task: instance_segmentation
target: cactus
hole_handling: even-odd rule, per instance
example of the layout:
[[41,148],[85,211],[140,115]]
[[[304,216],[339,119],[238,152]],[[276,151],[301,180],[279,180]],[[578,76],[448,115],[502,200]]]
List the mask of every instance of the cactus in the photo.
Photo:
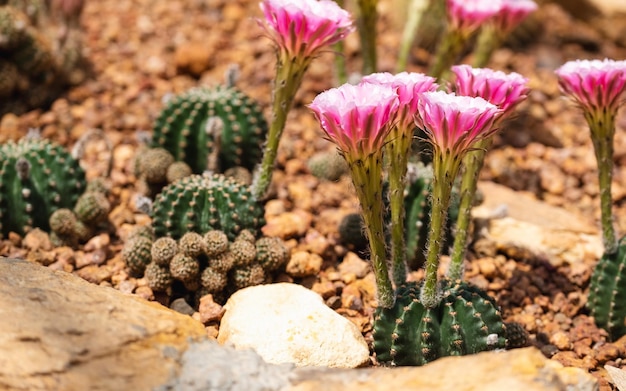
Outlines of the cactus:
[[88,225],[96,225],[106,220],[111,209],[111,206],[105,194],[98,191],[90,191],[82,194],[77,201],[74,207],[74,212],[79,220]]
[[261,147],[267,132],[267,124],[258,105],[250,98],[240,91],[231,86],[218,86],[214,88],[195,88],[170,100],[157,119],[153,129],[152,146],[166,148],[176,160],[188,163],[194,173],[199,174],[208,169],[215,172],[222,172],[234,166],[242,166],[251,171],[260,160],[262,152]]
[[282,267],[286,265],[289,256],[288,251],[281,239],[274,237],[262,237],[256,241],[255,245],[256,249],[256,258],[259,263],[266,271],[271,272],[277,271]]
[[607,330],[611,339],[615,340],[626,334],[626,237],[622,237],[618,243],[617,250],[612,253],[605,253],[600,259],[593,272],[590,282],[589,294],[587,306],[597,325],[603,329]]
[[387,309],[378,307],[374,317],[374,349],[377,359],[380,363],[394,366],[423,365],[443,356],[454,356],[477,353],[482,351],[505,348],[506,342],[506,329],[494,300],[481,290],[464,282],[443,281],[443,296],[438,305],[432,308],[427,308],[419,301],[421,286],[413,281],[400,286],[396,292],[397,298],[394,306]]
[[147,265],[151,263],[151,251],[153,240],[145,236],[138,235],[128,239],[125,243],[121,253],[121,257],[133,274],[140,275],[144,273]]
[[23,234],[36,227],[40,228],[46,231],[50,230],[49,219],[53,212],[61,208],[73,208],[86,186],[84,171],[80,167],[78,161],[60,146],[45,140],[34,138],[24,138],[16,143],[11,141],[0,146],[0,238],[12,231]]
[[244,186],[219,174],[209,176],[193,175],[182,179],[165,187],[155,200],[152,213],[154,230],[157,237],[170,236],[177,239],[187,232],[192,231],[203,235],[208,231],[217,229],[223,231],[231,241],[243,230],[248,228],[255,236],[264,222],[264,212],[262,207],[253,200],[248,189]]
[[335,150],[327,152],[321,152],[314,155],[308,160],[307,165],[311,174],[318,178],[330,181],[336,181],[343,175],[349,173],[349,168],[347,163],[343,157]]

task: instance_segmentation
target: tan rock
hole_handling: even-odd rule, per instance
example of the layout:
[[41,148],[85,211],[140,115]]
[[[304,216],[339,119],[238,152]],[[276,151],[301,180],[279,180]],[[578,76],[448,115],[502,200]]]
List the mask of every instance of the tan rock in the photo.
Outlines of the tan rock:
[[554,266],[579,263],[586,259],[597,259],[603,254],[602,241],[597,228],[587,220],[565,210],[545,203],[501,185],[489,182],[479,182],[479,188],[485,196],[484,202],[471,213],[480,222],[479,227],[484,227],[481,235],[495,244],[497,249],[513,257],[544,257]]
[[159,305],[109,288],[98,287],[70,274],[56,271],[25,261],[0,258],[0,360],[0,387],[4,390],[84,390],[88,389],[109,390],[149,390],[166,381],[171,374],[179,369],[178,358],[187,347],[190,339],[198,339],[206,335],[202,324]]
[[295,251],[292,255],[286,266],[286,272],[293,277],[304,277],[314,275],[320,272],[323,260],[319,255],[304,251]]
[[407,390],[468,391],[478,390],[485,391],[559,391],[563,390],[594,391],[598,389],[594,378],[581,369],[564,367],[558,363],[547,359],[535,347],[498,352],[488,352],[462,357],[449,357],[440,359],[423,367],[407,367],[387,369],[371,369],[355,370],[350,372],[340,371],[320,373],[313,370],[296,370],[295,374],[300,374],[290,391],[310,391],[322,389],[326,391],[360,390],[366,391]]

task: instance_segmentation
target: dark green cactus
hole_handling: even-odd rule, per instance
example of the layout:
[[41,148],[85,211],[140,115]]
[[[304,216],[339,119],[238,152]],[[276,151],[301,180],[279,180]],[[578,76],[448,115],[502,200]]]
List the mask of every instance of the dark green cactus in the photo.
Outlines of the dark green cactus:
[[233,180],[227,179],[222,175],[216,174],[212,176],[194,175],[184,178],[165,187],[155,200],[152,210],[153,226],[157,237],[168,236],[178,239],[187,232],[192,231],[202,234],[215,229],[223,231],[231,241],[244,229],[250,230],[256,236],[260,228],[264,223],[264,211],[261,205],[254,201],[248,188]]
[[600,259],[593,272],[590,282],[588,301],[587,305],[598,326],[608,331],[610,338],[615,340],[626,334],[626,236],[620,239],[617,249],[614,253],[605,253]]
[[170,100],[157,119],[153,131],[152,146],[166,148],[177,161],[186,161],[195,173],[199,174],[208,169],[215,172],[222,172],[234,166],[242,166],[251,171],[263,156],[261,147],[267,132],[267,125],[260,108],[252,99],[233,87],[218,86],[214,88],[195,88]]
[[413,282],[406,283],[396,290],[397,297],[395,305],[389,309],[377,308],[374,318],[374,349],[378,361],[383,364],[395,366],[424,365],[440,357],[465,355],[490,350],[506,348],[506,329],[494,300],[481,290],[464,282],[442,281],[442,297],[439,305],[433,308],[425,308],[420,301],[420,284]]
[[11,141],[0,146],[0,236],[4,236],[12,231],[23,234],[36,227],[50,231],[49,218],[57,209],[66,208],[72,209],[86,186],[85,175],[77,160],[72,157],[64,148],[48,141],[36,138],[24,138],[16,143]]

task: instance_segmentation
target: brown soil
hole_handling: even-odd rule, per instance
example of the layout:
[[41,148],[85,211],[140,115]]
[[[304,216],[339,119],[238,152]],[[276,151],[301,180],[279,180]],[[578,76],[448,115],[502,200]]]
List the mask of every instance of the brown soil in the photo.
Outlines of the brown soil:
[[[267,119],[275,61],[274,48],[254,19],[261,16],[257,1],[232,1],[102,0],[87,2],[82,21],[85,32],[85,54],[93,65],[93,76],[56,101],[49,110],[36,110],[20,116],[6,114],[0,124],[0,141],[19,138],[31,127],[41,127],[44,136],[70,147],[89,129],[102,129],[114,148],[111,154],[102,142],[89,144],[82,162],[90,178],[105,174],[108,159],[112,157],[111,228],[78,249],[48,247],[46,235],[12,236],[0,243],[0,255],[25,258],[75,273],[92,282],[155,299],[144,280],[130,277],[119,255],[124,241],[133,226],[149,223],[149,217],[135,210],[133,201],[138,192],[132,166],[139,131],[149,131],[167,93],[180,93],[194,86],[221,84],[225,71],[234,63],[240,67],[238,86],[264,106]],[[577,109],[560,95],[553,70],[566,61],[578,58],[626,58],[626,42],[617,40],[626,23],[624,19],[589,24],[576,20],[556,5],[547,4],[493,57],[492,68],[516,71],[531,79],[532,94],[518,109],[519,115],[505,128],[488,156],[482,176],[589,218],[598,225],[599,207],[595,162],[585,123]],[[282,139],[275,176],[275,197],[267,204],[267,232],[283,236],[292,250],[321,255],[323,262],[320,273],[302,279],[283,274],[278,279],[298,282],[322,294],[331,308],[355,322],[369,339],[371,332],[371,316],[374,306],[372,273],[362,276],[362,263],[338,241],[337,224],[345,214],[359,210],[347,176],[334,183],[315,178],[308,171],[306,162],[316,152],[333,150],[333,146],[324,139],[311,112],[305,106],[318,93],[333,86],[333,56],[325,53],[315,60],[307,73]],[[490,248],[472,247],[466,277],[489,291],[502,307],[505,320],[519,322],[530,333],[530,343],[540,348],[547,356],[562,363],[587,369],[601,380],[601,390],[610,390],[603,365],[625,366],[626,338],[607,343],[606,333],[595,326],[585,310],[586,292],[595,259],[576,268],[566,265],[555,268],[540,260],[509,257]],[[394,11],[392,0],[380,1],[379,70],[393,72],[399,38],[400,12]],[[618,121],[613,192],[618,232],[626,232],[626,132],[626,116],[623,112]],[[346,55],[349,71],[356,72],[361,68],[356,34],[346,40]],[[428,53],[416,48],[409,70],[424,72]],[[206,322],[208,332],[214,335],[218,325]],[[411,278],[420,278],[419,270]]]

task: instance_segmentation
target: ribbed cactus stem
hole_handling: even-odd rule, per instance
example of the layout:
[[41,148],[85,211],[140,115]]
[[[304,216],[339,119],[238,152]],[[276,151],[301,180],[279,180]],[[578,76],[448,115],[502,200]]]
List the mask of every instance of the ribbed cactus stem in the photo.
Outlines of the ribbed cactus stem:
[[386,254],[383,217],[382,176],[382,161],[380,152],[361,158],[352,159],[347,153],[345,156],[351,171],[353,183],[362,208],[364,225],[370,246],[370,255],[376,281],[378,306],[384,308],[391,308],[394,304],[395,299],[386,261]]
[[481,28],[474,51],[473,56],[474,56],[472,66],[476,68],[483,68],[487,66],[495,50],[502,45],[502,37],[494,25],[490,23],[488,23]]
[[254,197],[258,200],[263,200],[271,183],[272,174],[277,154],[280,139],[284,129],[289,111],[293,105],[295,95],[301,84],[305,72],[312,58],[304,57],[290,58],[285,52],[278,55],[277,66],[277,71],[274,86],[272,101],[272,117],[264,147],[263,158],[260,166],[256,169],[251,189]]
[[463,172],[461,181],[460,194],[459,214],[456,222],[454,242],[451,254],[451,261],[448,272],[448,279],[453,280],[462,279],[464,269],[463,267],[468,241],[470,221],[471,221],[471,210],[476,192],[479,175],[484,162],[486,151],[491,143],[492,138],[480,140],[474,147],[476,149],[470,152],[463,158]]
[[410,146],[412,129],[400,129],[394,126],[387,139],[390,140],[386,145],[386,156],[390,156],[389,163],[389,197],[391,217],[391,243],[392,275],[395,285],[398,286],[406,282],[407,272],[405,232],[405,217],[404,194],[406,186],[406,178],[408,158],[408,154]]
[[362,57],[363,63],[362,74],[367,75],[376,72],[377,68],[377,60],[376,39],[377,35],[376,30],[376,25],[378,16],[376,7],[377,7],[378,0],[357,0],[359,11],[357,22],[358,32],[360,37]]
[[411,47],[415,39],[423,15],[429,4],[429,0],[410,0],[410,1],[407,11],[407,20],[405,24],[401,40],[396,67],[397,73],[405,71],[407,64]]
[[445,159],[436,147],[433,151],[433,172],[434,170],[431,198],[432,198],[430,229],[428,238],[427,253],[425,269],[425,279],[420,298],[421,301],[426,308],[432,308],[438,305],[439,299],[437,271],[438,269],[445,224],[451,195],[453,182],[459,168],[449,167],[453,161],[451,158]]
[[617,243],[615,231],[613,225],[611,188],[614,146],[613,142],[615,130],[615,118],[613,113],[605,109],[602,113],[589,113],[585,112],[585,116],[590,126],[591,133],[591,137],[598,166],[598,175],[600,192],[601,220],[603,237],[603,241],[606,253],[612,253],[616,251],[617,247]]
[[428,73],[431,76],[435,78],[439,81],[445,76],[460,54],[465,44],[465,38],[460,32],[453,30],[448,30],[444,35],[440,43],[436,53],[435,60]]
[[[336,80],[338,85],[342,85],[346,83],[348,79],[346,67],[346,61],[344,53],[344,43],[342,39],[333,45],[335,52],[334,60],[335,64],[335,74]],[[344,0],[334,0],[342,8],[344,8]]]

